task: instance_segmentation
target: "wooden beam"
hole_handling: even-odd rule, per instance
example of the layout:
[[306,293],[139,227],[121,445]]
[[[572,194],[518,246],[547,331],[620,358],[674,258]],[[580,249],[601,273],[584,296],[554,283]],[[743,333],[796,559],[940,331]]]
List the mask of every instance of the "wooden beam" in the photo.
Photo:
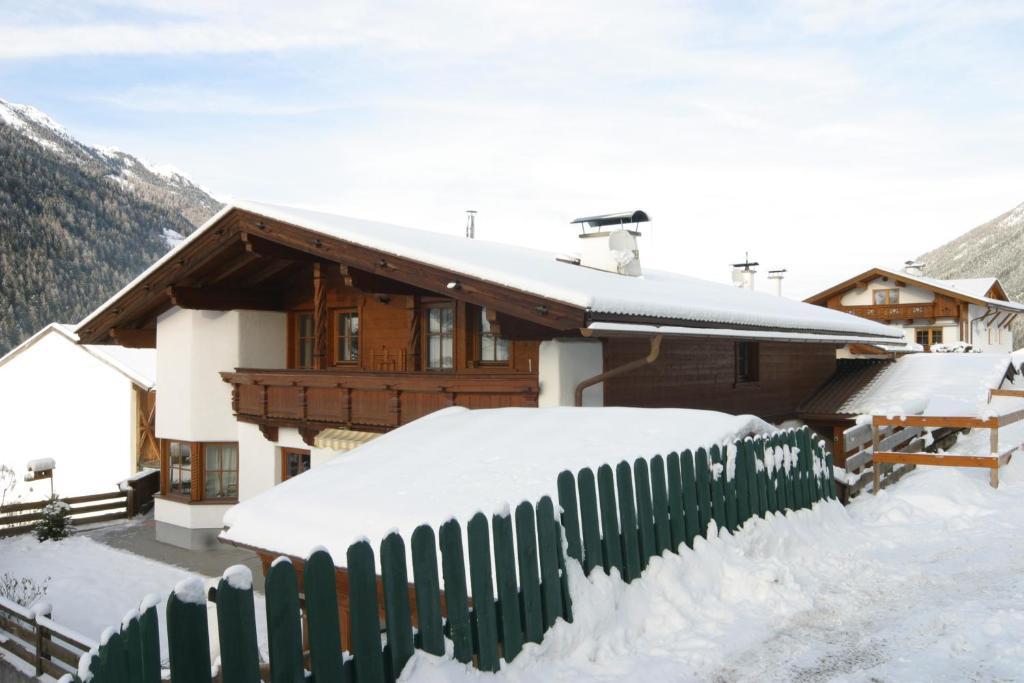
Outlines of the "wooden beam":
[[110,330],[110,337],[115,343],[121,346],[131,348],[149,348],[151,349],[156,347],[156,328],[137,329],[125,328],[114,328]]
[[264,438],[269,441],[276,443],[279,438],[279,429],[277,426],[265,424],[259,424],[259,428]]
[[324,260],[313,255],[246,232],[240,233],[246,252],[273,259],[295,262],[316,263]]
[[[342,266],[341,271],[346,280],[346,284],[365,293],[376,294],[386,294],[416,296],[432,296],[438,293],[427,290],[374,273],[360,269]],[[449,292],[454,296],[457,292]]]
[[905,426],[928,427],[984,428],[990,428],[999,424],[999,419],[994,417],[985,419],[968,417],[945,417],[911,416],[890,418],[885,416],[877,415],[873,417],[873,425],[878,426],[890,425]]
[[172,286],[167,289],[167,293],[173,305],[186,309],[227,311],[228,310],[263,310],[274,311],[285,310],[280,295],[276,292],[249,289],[202,287],[186,287]]
[[493,310],[487,308],[487,314],[494,333],[503,338],[514,341],[525,340],[531,341],[538,340],[548,340],[566,335],[565,331],[542,325]]
[[319,370],[327,369],[328,361],[328,340],[329,332],[328,323],[327,292],[326,279],[324,269],[320,263],[313,263],[313,315],[314,333],[313,356],[313,368]]
[[873,455],[873,462],[878,463],[929,465],[960,467],[999,468],[1000,457],[991,455],[980,456],[972,455],[955,455],[921,452],[910,453],[890,452],[878,452]]

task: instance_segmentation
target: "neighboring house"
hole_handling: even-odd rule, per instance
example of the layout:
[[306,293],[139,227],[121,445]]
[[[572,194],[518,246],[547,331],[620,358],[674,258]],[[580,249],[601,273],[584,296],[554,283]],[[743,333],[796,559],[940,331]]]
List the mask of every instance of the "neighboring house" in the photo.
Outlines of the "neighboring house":
[[289,208],[247,203],[227,207],[83,321],[77,329],[84,342],[156,348],[160,390],[156,434],[163,439],[164,490],[156,505],[157,536],[164,541],[195,548],[214,542],[227,508],[383,433],[445,407],[623,406],[704,408],[777,420],[794,416],[799,403],[834,372],[838,345],[902,343],[902,333],[870,321],[783,298],[669,273],[640,270],[637,225],[648,218],[641,212],[582,220],[581,257],[566,257],[547,252]]
[[51,480],[24,481],[28,461],[44,458],[55,459],[52,482],[54,492],[64,497],[109,492],[144,465],[156,465],[160,457],[154,426],[156,353],[152,350],[78,344],[78,336],[67,326],[52,322],[0,359],[0,413],[3,417],[0,463],[13,469],[17,480],[15,489],[6,494],[5,502],[38,500],[50,495]]
[[[1024,312],[1024,305],[1010,301],[997,278],[941,280],[910,272],[896,272],[878,268],[873,268],[806,299],[807,302],[880,322],[902,330],[908,344],[918,344],[926,351],[938,351],[969,347],[975,351],[1010,352],[1013,348],[1011,325],[1018,315]],[[861,345],[849,349],[849,356],[872,352]]]
[[856,424],[859,416],[878,414],[887,415],[980,416],[988,410],[989,391],[1013,382],[1019,373],[1011,355],[1002,353],[938,354],[918,354],[904,355],[897,360],[840,359],[834,375],[799,407],[799,417],[820,435],[831,440],[837,466],[845,463],[843,432]]

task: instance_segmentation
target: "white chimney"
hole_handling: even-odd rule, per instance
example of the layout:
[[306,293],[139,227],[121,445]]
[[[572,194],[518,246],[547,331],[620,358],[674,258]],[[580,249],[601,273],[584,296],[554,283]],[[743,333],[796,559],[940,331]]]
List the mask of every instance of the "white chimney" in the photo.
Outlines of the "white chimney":
[[[572,224],[581,224],[582,253],[578,265],[628,276],[638,276],[642,274],[637,238],[641,234],[636,230],[625,227],[649,221],[647,214],[640,210],[636,211],[575,219]],[[593,227],[591,233],[586,230]]]
[[754,275],[758,272],[752,268],[760,263],[749,261],[749,252],[745,256],[745,261],[741,263],[732,264],[732,281],[735,286],[752,290],[754,290]]
[[770,270],[768,274],[768,279],[776,281],[775,282],[776,295],[782,297],[782,282],[787,271],[786,269],[779,269],[777,270]]
[[920,277],[924,275],[925,263],[909,260],[905,262],[903,271],[908,275]]
[[470,239],[475,239],[475,216],[477,212],[476,210],[466,210],[467,217],[466,232],[466,237]]

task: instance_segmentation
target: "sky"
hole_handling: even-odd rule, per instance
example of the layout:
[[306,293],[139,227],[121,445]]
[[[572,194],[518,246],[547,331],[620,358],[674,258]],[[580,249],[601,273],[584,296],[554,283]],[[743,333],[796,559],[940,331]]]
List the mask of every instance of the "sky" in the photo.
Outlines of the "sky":
[[117,147],[152,162],[175,166],[225,201],[236,198],[292,205],[457,234],[464,230],[466,209],[477,209],[477,237],[564,252],[579,250],[573,217],[640,208],[652,215],[639,246],[643,265],[725,282],[746,253],[762,264],[757,287],[767,289],[766,269],[787,268],[786,295],[803,297],[874,265],[897,266],[1024,202],[1024,4],[973,0],[918,2],[795,0],[779,2],[551,2],[416,2],[157,0],[0,1],[0,98],[41,108],[86,143]]

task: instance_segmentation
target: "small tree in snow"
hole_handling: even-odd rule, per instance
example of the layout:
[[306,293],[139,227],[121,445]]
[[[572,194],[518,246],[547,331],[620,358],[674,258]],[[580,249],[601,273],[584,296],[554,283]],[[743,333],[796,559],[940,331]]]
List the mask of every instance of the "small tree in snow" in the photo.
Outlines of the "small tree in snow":
[[62,540],[71,534],[70,506],[54,495],[49,500],[41,512],[42,518],[35,524],[34,533],[38,541],[42,542],[48,540]]
[[0,508],[6,503],[7,495],[14,489],[16,482],[16,478],[15,471],[10,467],[6,465],[0,464]]

